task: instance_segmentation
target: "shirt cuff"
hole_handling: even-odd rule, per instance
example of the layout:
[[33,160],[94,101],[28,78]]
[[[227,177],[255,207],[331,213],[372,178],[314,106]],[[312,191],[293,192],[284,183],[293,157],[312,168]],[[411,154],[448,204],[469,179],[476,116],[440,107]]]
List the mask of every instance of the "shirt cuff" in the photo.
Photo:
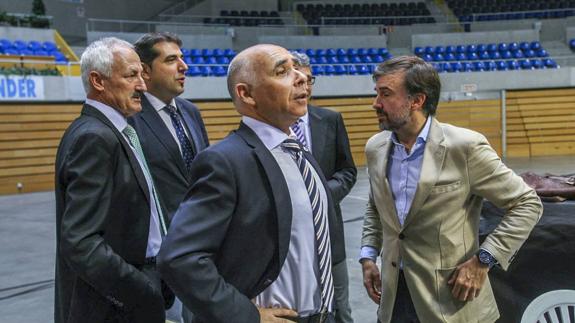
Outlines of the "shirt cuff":
[[359,261],[361,261],[363,259],[370,259],[376,262],[378,254],[378,252],[376,248],[369,246],[362,246],[360,253]]

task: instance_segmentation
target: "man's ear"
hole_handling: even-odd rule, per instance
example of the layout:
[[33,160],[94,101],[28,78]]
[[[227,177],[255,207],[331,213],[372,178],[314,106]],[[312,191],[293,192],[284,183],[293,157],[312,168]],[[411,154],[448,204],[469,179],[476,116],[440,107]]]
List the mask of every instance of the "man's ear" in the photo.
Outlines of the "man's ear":
[[248,84],[244,83],[237,83],[235,87],[235,91],[236,97],[244,103],[250,106],[255,106],[255,101],[253,97],[252,98],[251,88]]
[[142,78],[147,81],[149,81],[151,78],[151,66],[145,63],[141,63],[142,65],[143,70],[142,73]]
[[105,90],[104,82],[104,78],[99,72],[95,71],[91,71],[89,74],[89,81],[93,88],[95,89],[99,92],[101,92]]
[[415,110],[422,110],[424,105],[427,98],[427,96],[423,93],[418,93],[412,97],[413,102],[412,103],[412,108]]

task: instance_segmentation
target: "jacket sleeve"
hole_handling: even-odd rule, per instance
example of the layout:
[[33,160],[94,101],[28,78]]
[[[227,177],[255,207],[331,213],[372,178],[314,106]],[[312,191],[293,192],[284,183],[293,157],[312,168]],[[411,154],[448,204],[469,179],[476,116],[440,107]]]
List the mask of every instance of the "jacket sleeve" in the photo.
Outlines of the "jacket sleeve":
[[524,181],[511,170],[505,166],[485,138],[482,135],[479,141],[470,145],[468,155],[468,165],[471,193],[485,198],[500,208],[504,209],[505,213],[502,220],[492,233],[488,235],[481,247],[491,253],[503,268],[507,269],[512,258],[527,238],[542,214],[542,205],[534,190],[527,185]]
[[185,199],[175,214],[166,238],[163,242],[158,258],[158,266],[163,277],[182,301],[201,321],[218,323],[229,322],[231,317],[236,322],[259,322],[259,314],[254,304],[219,274],[215,261],[219,249],[225,238],[230,225],[236,203],[237,189],[234,173],[226,157],[212,150],[205,150],[198,155],[191,167],[192,185]]
[[346,195],[350,192],[356,181],[357,174],[357,170],[353,160],[347,132],[341,114],[337,112],[336,127],[336,154],[335,159],[336,163],[335,167],[335,171],[331,178],[328,179],[328,185],[336,203],[340,203]]
[[64,159],[60,181],[67,184],[65,191],[66,201],[59,228],[59,251],[61,256],[77,274],[100,294],[119,306],[154,308],[160,306],[156,312],[163,313],[163,299],[159,290],[146,275],[127,262],[110,247],[103,238],[110,213],[111,198],[114,182],[109,173],[116,167],[116,154],[121,153],[119,145],[114,145],[101,134],[87,133],[76,138]]

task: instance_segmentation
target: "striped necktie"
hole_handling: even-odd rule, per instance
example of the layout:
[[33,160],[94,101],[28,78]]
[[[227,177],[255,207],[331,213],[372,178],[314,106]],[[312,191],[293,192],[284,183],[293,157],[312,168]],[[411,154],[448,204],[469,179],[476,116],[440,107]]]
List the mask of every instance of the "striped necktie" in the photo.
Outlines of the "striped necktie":
[[157,195],[156,190],[154,186],[153,179],[150,172],[142,149],[140,143],[139,139],[135,130],[131,125],[127,125],[122,132],[127,136],[131,145],[137,153],[140,160],[143,166],[143,172],[145,172],[146,177],[149,178],[152,185],[151,189],[156,208],[160,223],[160,230],[163,236],[165,236],[167,232],[167,228],[160,205],[159,199]]
[[309,149],[306,138],[305,133],[305,128],[304,130],[305,125],[302,119],[300,118],[294,123],[293,123],[291,127],[293,131],[296,135],[298,140],[304,147]]
[[296,163],[305,183],[311,204],[316,242],[316,246],[319,262],[318,264],[320,276],[321,298],[322,302],[321,311],[323,313],[329,311],[333,302],[334,289],[331,269],[332,265],[330,240],[327,215],[327,207],[323,205],[318,185],[322,185],[319,179],[311,170],[312,166],[303,153],[304,149],[298,141],[290,138],[285,140],[281,146],[289,152]]
[[187,169],[189,170],[192,162],[194,158],[194,150],[190,141],[186,134],[181,121],[181,118],[176,109],[176,108],[170,105],[166,105],[166,110],[170,116],[173,125],[175,129],[178,140],[180,144],[182,156]]

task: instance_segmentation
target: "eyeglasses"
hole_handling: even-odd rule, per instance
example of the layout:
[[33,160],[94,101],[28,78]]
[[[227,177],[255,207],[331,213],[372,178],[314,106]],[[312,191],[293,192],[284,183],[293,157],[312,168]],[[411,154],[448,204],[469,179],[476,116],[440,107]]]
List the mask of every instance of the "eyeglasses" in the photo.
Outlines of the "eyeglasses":
[[309,75],[307,79],[307,83],[308,85],[312,85],[315,83],[315,79],[317,79],[313,76],[309,77]]

